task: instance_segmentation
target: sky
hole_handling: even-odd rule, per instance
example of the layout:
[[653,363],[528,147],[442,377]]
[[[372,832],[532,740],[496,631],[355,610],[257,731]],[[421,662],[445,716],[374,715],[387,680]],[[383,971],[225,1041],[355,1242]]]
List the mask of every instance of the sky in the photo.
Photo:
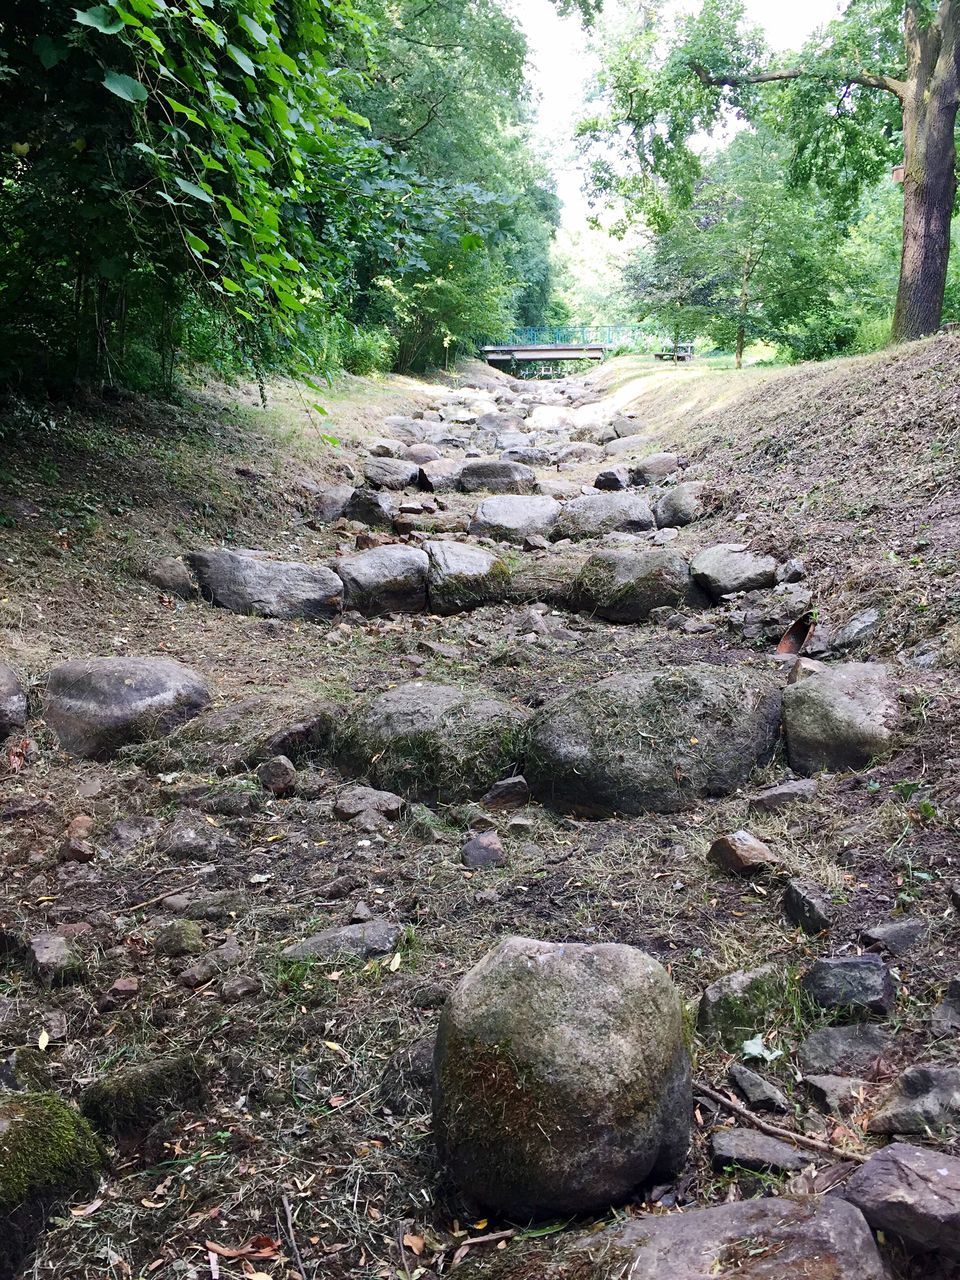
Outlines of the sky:
[[[532,79],[537,99],[537,131],[556,178],[558,191],[564,204],[563,226],[570,230],[585,225],[589,209],[582,192],[583,174],[577,162],[575,147],[571,141],[577,120],[586,114],[585,97],[597,66],[588,51],[586,38],[577,18],[559,18],[552,0],[512,0],[512,6],[525,30],[530,47]],[[834,17],[842,6],[838,0],[746,0],[747,17],[764,28],[769,43],[776,51],[797,48],[812,31]],[[677,11],[695,9],[695,0],[676,0]],[[608,7],[616,7],[618,0],[608,0]]]

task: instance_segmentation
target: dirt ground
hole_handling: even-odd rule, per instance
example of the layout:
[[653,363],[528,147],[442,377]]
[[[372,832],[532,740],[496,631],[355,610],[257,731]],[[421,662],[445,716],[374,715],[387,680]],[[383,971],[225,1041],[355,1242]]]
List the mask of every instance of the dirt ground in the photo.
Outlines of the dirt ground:
[[[881,1074],[915,1061],[957,1061],[957,1041],[932,1036],[929,1012],[957,971],[958,926],[947,888],[960,874],[958,775],[960,337],[944,337],[871,358],[741,374],[609,364],[586,379],[619,410],[634,412],[654,447],[676,448],[715,495],[713,515],[680,533],[684,553],[723,539],[805,561],[820,625],[836,627],[871,605],[884,615],[866,654],[894,664],[909,717],[894,757],[858,774],[825,779],[814,803],[747,821],[747,793],[704,803],[688,814],[590,822],[531,805],[499,825],[509,857],[506,867],[467,872],[458,851],[477,811],[454,805],[416,813],[386,834],[360,835],[331,816],[338,775],[318,760],[293,800],[267,799],[247,774],[218,779],[182,766],[157,775],[126,761],[103,764],[67,760],[41,723],[9,744],[0,779],[1,928],[27,935],[67,927],[86,964],[83,981],[49,992],[0,956],[0,992],[17,1010],[0,1028],[4,1050],[44,1039],[43,1066],[56,1093],[74,1099],[91,1081],[121,1066],[188,1052],[202,1064],[207,1097],[112,1150],[110,1174],[96,1196],[72,1203],[51,1222],[25,1274],[47,1277],[378,1277],[407,1280],[447,1273],[466,1240],[496,1236],[465,1251],[470,1271],[559,1229],[475,1218],[436,1174],[427,1089],[414,1079],[382,1088],[390,1059],[433,1033],[444,992],[503,935],[637,944],[662,960],[689,1000],[719,975],[772,960],[794,973],[813,957],[855,946],[863,926],[902,912],[924,917],[928,939],[897,964],[896,1053]],[[174,406],[127,399],[71,406],[9,407],[0,456],[0,655],[36,684],[58,659],[101,654],[167,654],[208,675],[218,704],[281,689],[295,707],[325,696],[345,702],[414,677],[486,688],[528,706],[617,670],[686,661],[770,663],[770,648],[725,629],[703,635],[566,618],[573,639],[525,638],[513,607],[336,626],[264,621],[165,596],[141,575],[159,556],[226,542],[308,561],[329,557],[348,534],[310,525],[311,485],[349,477],[356,443],[380,432],[384,416],[431,404],[439,388],[412,380],[351,381],[333,391],[320,417],[294,386],[281,387],[265,411],[250,392],[207,387]],[[806,937],[783,920],[777,890],[723,878],[704,861],[713,837],[745,825],[778,849],[791,873],[819,880],[833,892],[840,920],[828,939]],[[217,980],[188,989],[179,977],[192,958],[163,958],[153,947],[175,894],[191,903],[210,949],[233,939],[259,990],[235,1002],[223,1001]],[[858,1152],[876,1092],[845,1122],[813,1116],[796,1083],[795,1046],[819,1018],[798,998],[767,1010],[763,1043],[780,1056],[767,1068],[798,1104],[784,1123]],[[214,865],[176,864],[115,839],[119,819],[169,818],[188,798],[236,842]],[[406,928],[395,956],[354,964],[289,962],[279,956],[286,943],[349,920],[358,898]],[[729,1117],[701,1102],[692,1159],[677,1186],[657,1190],[661,1205],[721,1202],[757,1189],[711,1171],[705,1138]],[[62,861],[65,827],[78,814],[93,817],[93,862]],[[732,1055],[698,1042],[695,1076],[722,1089]],[[778,757],[755,786],[785,775]],[[133,978],[134,994],[110,994],[116,980]],[[943,1147],[960,1154],[958,1134],[945,1132]],[[917,1273],[891,1250],[899,1276]]]

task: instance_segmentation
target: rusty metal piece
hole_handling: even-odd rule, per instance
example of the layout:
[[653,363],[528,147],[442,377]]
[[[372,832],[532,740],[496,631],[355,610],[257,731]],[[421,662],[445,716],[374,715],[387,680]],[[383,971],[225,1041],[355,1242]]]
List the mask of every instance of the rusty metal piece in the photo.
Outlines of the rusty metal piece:
[[816,622],[812,613],[805,613],[793,622],[784,634],[779,643],[776,652],[780,654],[800,654],[813,636],[816,630]]

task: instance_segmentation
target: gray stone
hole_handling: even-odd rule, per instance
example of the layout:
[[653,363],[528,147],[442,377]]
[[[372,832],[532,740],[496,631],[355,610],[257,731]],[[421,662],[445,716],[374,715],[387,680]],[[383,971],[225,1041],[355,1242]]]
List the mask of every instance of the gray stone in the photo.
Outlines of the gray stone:
[[576,441],[561,448],[556,457],[557,464],[568,465],[600,461],[606,456],[603,448],[589,441]]
[[528,783],[523,775],[515,775],[496,782],[482,798],[482,804],[488,809],[496,811],[505,811],[523,807],[529,802],[530,795]]
[[493,781],[508,771],[519,755],[521,731],[529,715],[525,710],[480,691],[471,691],[418,680],[390,689],[357,708],[347,719],[340,736],[338,753],[357,773],[365,773],[375,785],[417,798],[436,798],[449,801],[484,795]]
[[618,465],[604,470],[597,475],[594,482],[594,488],[603,491],[621,491],[630,488],[630,480],[629,469],[624,465]]
[[411,613],[424,611],[427,603],[427,575],[430,563],[427,554],[421,549],[400,544],[389,544],[336,560],[337,571],[343,583],[343,607],[371,616],[394,612]]
[[786,1114],[792,1111],[790,1101],[780,1088],[760,1075],[741,1064],[733,1063],[728,1070],[728,1079],[738,1093],[752,1110]]
[[787,883],[783,897],[783,910],[789,920],[800,927],[805,933],[814,935],[830,929],[833,922],[833,904],[829,896],[822,887],[812,882],[793,878]]
[[426,463],[438,461],[442,456],[439,449],[433,445],[425,443],[416,443],[405,448],[402,456],[405,460],[415,463],[420,468]]
[[636,550],[611,548],[596,552],[583,566],[577,578],[576,594],[581,607],[609,621],[627,623],[646,621],[654,609],[681,605],[689,599],[692,590],[688,564],[678,552],[670,550]]
[[320,525],[331,523],[345,516],[349,505],[354,495],[354,486],[345,483],[324,488],[314,497],[311,510],[311,518],[314,523]]
[[463,465],[458,459],[441,459],[421,465],[420,474],[421,486],[428,491],[439,494],[451,493],[458,489],[460,471]]
[[925,921],[901,917],[876,924],[864,930],[861,936],[862,942],[870,946],[879,947],[892,956],[901,956],[909,951],[928,934],[928,927]]
[[871,1227],[888,1235],[898,1236],[913,1248],[960,1259],[960,1159],[937,1150],[903,1143],[894,1143],[873,1154],[845,1183],[841,1194],[860,1210]]
[[604,451],[607,457],[613,458],[635,454],[645,448],[649,447],[650,440],[648,435],[640,433],[634,433],[607,441],[604,446]]
[[658,452],[646,456],[630,468],[632,483],[637,484],[652,484],[664,479],[677,471],[681,465],[679,456],[669,452]]
[[15,731],[23,728],[26,723],[27,713],[27,698],[16,672],[6,663],[0,662],[0,740]]
[[887,668],[880,664],[848,663],[815,671],[787,687],[784,697],[784,729],[790,766],[801,773],[812,774],[822,770],[837,771],[862,768],[892,748],[899,717],[896,694]]
[[80,957],[64,936],[54,932],[43,932],[31,938],[28,943],[28,959],[30,967],[39,982],[46,987],[60,986],[82,979],[85,968]]
[[718,601],[725,595],[775,586],[777,563],[772,556],[757,554],[744,549],[737,544],[719,544],[699,552],[691,563],[691,572],[695,582],[707,592],[713,600]]
[[521,464],[527,467],[543,467],[551,464],[551,454],[545,449],[527,445],[505,449],[500,455],[501,461]]
[[505,588],[509,581],[509,570],[503,560],[486,550],[469,544],[452,541],[431,541],[425,543],[423,548],[429,558],[427,585],[430,611],[443,615],[449,615],[463,612],[483,604],[495,602],[502,598]]
[[806,1075],[853,1073],[860,1076],[876,1077],[894,1049],[895,1042],[891,1032],[870,1023],[850,1026],[828,1026],[813,1032],[801,1043],[798,1052],[800,1066]]
[[[143,576],[149,582],[167,595],[187,600],[192,599],[197,593],[197,587],[186,564],[182,558],[175,556],[164,556],[144,567]],[[0,705],[2,705],[2,694],[0,694]]]
[[521,543],[531,534],[546,534],[550,532],[561,514],[561,505],[551,497],[502,495],[485,499],[479,504],[470,524],[470,533],[498,541]]
[[716,668],[701,664],[684,667],[665,667],[649,672],[626,672],[574,690],[536,712],[530,727],[525,773],[535,794],[561,808],[591,813],[679,812],[704,797],[726,795],[746,782],[755,766],[769,759],[779,735],[780,692],[773,681],[738,668]]
[[802,561],[797,558],[791,558],[778,566],[776,577],[778,584],[792,584],[803,580],[806,576],[806,569]]
[[856,647],[869,641],[876,632],[882,617],[880,610],[872,607],[856,615],[843,627],[833,634],[830,647],[834,651],[842,652]]
[[858,1078],[827,1074],[825,1075],[809,1075],[804,1078],[804,1084],[813,1101],[818,1108],[828,1114],[849,1115],[862,1104],[860,1093],[866,1087],[865,1082]]
[[688,1146],[692,1105],[689,1059],[684,1041],[680,998],[662,966],[639,950],[621,945],[554,944],[509,937],[482,959],[455,987],[441,1015],[435,1060],[434,1127],[441,1159],[468,1196],[514,1218],[604,1210],[623,1201],[652,1177],[671,1178],[682,1166]]
[[686,526],[700,519],[704,513],[703,497],[706,487],[703,482],[690,481],[680,484],[665,492],[656,505],[655,511],[656,523],[659,528],[673,528]]
[[754,970],[746,971],[741,970],[721,977],[706,987],[700,998],[696,1024],[701,1033],[717,1037],[727,1046],[739,1046],[743,1040],[752,1036],[768,1020],[771,1007],[782,1001],[785,984],[783,976],[773,964],[766,964]]
[[367,452],[371,457],[380,458],[401,458],[409,446],[403,441],[387,437],[384,438],[374,439],[368,443]]
[[724,835],[713,841],[707,853],[707,860],[727,873],[747,877],[763,877],[782,866],[782,860],[768,845],[746,830],[739,830]]
[[386,954],[395,949],[403,931],[400,926],[385,920],[380,919],[326,930],[285,948],[282,953],[285,959],[316,959],[327,960],[339,957],[351,957],[361,959]]
[[391,529],[397,514],[397,500],[388,493],[364,487],[355,489],[343,513],[346,519],[364,524],[371,528]]
[[906,1069],[892,1087],[867,1125],[868,1132],[880,1134],[914,1134],[937,1133],[946,1126],[954,1127],[960,1124],[960,1068],[953,1066],[915,1065]]
[[846,956],[822,959],[815,962],[802,979],[802,986],[811,998],[823,1008],[845,1011],[855,1016],[866,1017],[872,1014],[887,1015],[892,1011],[895,1001],[895,987],[890,971],[879,956],[869,954],[860,956]]
[[215,605],[236,613],[282,619],[328,619],[338,614],[343,606],[343,586],[339,577],[326,566],[266,559],[259,553],[216,550],[192,552],[187,558],[197,575],[201,594]]
[[931,1018],[933,1032],[938,1035],[950,1035],[960,1031],[960,979],[954,978],[948,984],[944,998],[934,1009]]
[[464,866],[474,869],[490,866],[503,866],[507,860],[505,851],[497,833],[491,829],[472,836],[466,841],[461,850],[461,860]]
[[496,494],[524,495],[533,493],[536,481],[535,472],[529,467],[518,463],[499,460],[480,460],[466,463],[460,471],[459,483],[462,490],[467,493],[474,493],[484,491]]
[[735,1128],[729,1129],[723,1128],[714,1133],[711,1139],[712,1164],[715,1170],[722,1171],[732,1165],[754,1172],[786,1173],[799,1171],[812,1161],[812,1157],[780,1140],[751,1129]]
[[267,760],[258,767],[257,774],[261,786],[267,791],[278,797],[283,797],[292,794],[296,788],[298,777],[296,768],[290,759],[284,755],[278,755]]
[[263,982],[261,978],[252,974],[241,973],[229,977],[223,980],[220,987],[220,997],[226,1003],[236,1003],[246,998],[260,994],[263,989]]
[[185,811],[178,814],[161,833],[156,842],[157,852],[171,859],[209,862],[215,860],[225,850],[233,847],[234,842],[222,829],[214,825],[202,814]]
[[642,532],[653,528],[653,516],[645,496],[634,492],[602,492],[580,496],[566,503],[560,516],[553,528],[551,536],[556,539],[567,538],[578,540],[601,537],[610,532]]
[[398,820],[406,807],[406,801],[401,797],[391,792],[364,786],[350,786],[338,794],[333,811],[335,817],[342,821],[351,822],[366,813],[373,813],[390,822]]
[[185,919],[172,922],[162,927],[157,936],[155,943],[156,954],[173,958],[188,955],[199,955],[205,948],[204,938],[200,924],[193,920]]
[[777,813],[798,802],[811,800],[816,796],[819,786],[815,779],[800,779],[790,781],[768,788],[752,797],[748,805],[748,810],[753,813]]
[[364,475],[366,483],[372,488],[399,491],[418,484],[420,468],[417,463],[398,458],[370,458],[364,466]]
[[205,679],[187,666],[166,658],[120,657],[68,661],[53,668],[48,677],[43,703],[44,720],[57,735],[63,749],[73,755],[97,759],[108,759],[125,745],[161,737],[199,713],[211,700]]

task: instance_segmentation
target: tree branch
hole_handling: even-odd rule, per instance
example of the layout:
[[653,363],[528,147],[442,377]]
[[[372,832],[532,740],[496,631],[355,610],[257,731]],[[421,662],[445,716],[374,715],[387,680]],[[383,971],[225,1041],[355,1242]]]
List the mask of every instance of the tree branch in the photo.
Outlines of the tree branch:
[[847,85],[855,84],[891,93],[902,100],[907,89],[904,82],[885,74],[876,74],[862,71],[841,77],[820,73],[802,68],[786,68],[742,75],[714,75],[699,63],[691,60],[689,64],[691,69],[704,85],[712,87],[736,87],[745,85],[808,79],[835,84],[839,78]]

